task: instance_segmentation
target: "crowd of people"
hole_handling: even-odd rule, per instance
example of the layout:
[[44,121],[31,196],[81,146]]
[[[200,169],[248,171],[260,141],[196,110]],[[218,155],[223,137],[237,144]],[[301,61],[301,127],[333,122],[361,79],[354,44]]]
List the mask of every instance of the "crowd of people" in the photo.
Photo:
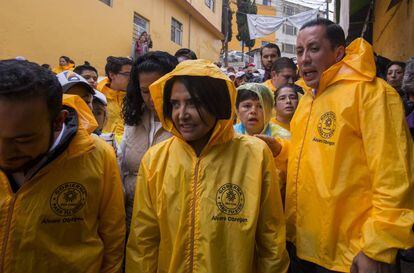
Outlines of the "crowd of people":
[[410,272],[402,264],[414,263],[414,149],[414,57],[406,63],[395,61],[388,63],[383,80],[378,75],[372,46],[360,37],[346,46],[344,32],[340,26],[326,19],[319,18],[302,25],[297,38],[297,62],[282,56],[277,44],[266,44],[260,50],[263,72],[251,64],[239,69],[200,59],[189,49],[180,49],[174,55],[161,51],[152,51],[152,40],[146,31],[139,37],[135,59],[109,56],[105,68],[105,78],[100,81],[97,69],[87,62],[77,67],[68,56],[61,56],[55,69],[22,59],[0,60],[0,246],[0,272],[172,272],[310,273],[345,272],[357,273]]

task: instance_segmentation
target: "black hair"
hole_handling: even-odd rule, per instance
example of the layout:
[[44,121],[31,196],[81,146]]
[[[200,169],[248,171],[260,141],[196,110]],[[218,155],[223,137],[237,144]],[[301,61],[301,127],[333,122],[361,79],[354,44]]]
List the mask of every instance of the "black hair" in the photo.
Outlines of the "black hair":
[[259,100],[259,96],[254,92],[246,89],[239,89],[237,93],[236,104],[236,108],[238,108],[240,103],[246,100],[250,99],[255,100]]
[[229,93],[226,81],[221,79],[214,78],[206,76],[176,76],[166,82],[163,97],[163,113],[165,117],[172,118],[172,106],[170,101],[173,84],[176,82],[182,83],[186,88],[195,104],[201,119],[204,121],[203,117],[200,113],[200,108],[202,107],[217,119],[230,119],[232,107]]
[[261,47],[260,52],[260,56],[262,56],[263,49],[266,48],[273,49],[271,48],[276,49],[278,57],[282,56],[281,55],[281,52],[279,47],[277,47],[279,46],[273,43],[269,43]]
[[62,99],[63,93],[62,88],[56,76],[49,70],[35,63],[27,61],[20,61],[13,59],[0,61],[0,99],[21,101],[27,99],[41,97],[46,100],[51,122],[57,117],[62,108]]
[[127,92],[122,105],[122,116],[126,124],[131,126],[140,125],[142,115],[144,112],[144,101],[141,95],[139,79],[139,73],[150,73],[155,72],[160,74],[160,76],[164,75],[173,70],[178,63],[177,59],[173,56],[166,52],[158,51],[152,51],[154,52],[149,52],[139,57],[132,66],[129,83],[127,87]]
[[43,64],[41,65],[44,69],[45,68],[49,70],[51,70],[51,66],[48,64]]
[[334,49],[338,47],[339,46],[346,46],[345,34],[341,26],[325,18],[323,18],[319,17],[319,18],[309,21],[303,25],[300,29],[300,31],[306,28],[316,26],[325,26],[326,32],[326,37],[330,42],[332,49]]
[[277,74],[281,72],[283,69],[287,68],[296,71],[297,68],[295,64],[292,59],[285,57],[281,57],[274,62],[272,66],[271,71],[275,71]]
[[82,65],[77,66],[73,71],[78,74],[80,75],[84,72],[82,71],[94,71],[98,76],[98,72],[96,68],[92,66],[91,66],[89,62],[85,61],[86,62]]
[[197,58],[197,56],[194,51],[191,50],[187,48],[182,48],[178,50],[177,50],[174,56],[178,58],[181,57],[185,57],[190,60],[196,60]]
[[386,73],[388,73],[389,68],[393,65],[397,65],[401,67],[403,71],[404,69],[405,71],[405,66],[407,65],[403,62],[397,61],[392,61],[387,65],[386,69]]
[[68,63],[70,63],[71,59],[69,57],[62,55],[64,56],[60,56],[59,59],[64,58],[62,59],[66,59],[64,60]]
[[275,102],[276,104],[277,97],[282,89],[287,88],[289,88],[293,90],[296,94],[298,97],[298,93],[296,85],[291,83],[286,83],[288,84],[285,84],[276,89],[275,93],[274,91],[274,96]]
[[122,69],[122,66],[127,65],[132,65],[133,63],[134,62],[130,59],[125,57],[116,57],[110,56],[108,57],[107,58],[107,63],[105,66],[105,73],[107,77],[111,80],[109,76],[110,73],[118,74]]

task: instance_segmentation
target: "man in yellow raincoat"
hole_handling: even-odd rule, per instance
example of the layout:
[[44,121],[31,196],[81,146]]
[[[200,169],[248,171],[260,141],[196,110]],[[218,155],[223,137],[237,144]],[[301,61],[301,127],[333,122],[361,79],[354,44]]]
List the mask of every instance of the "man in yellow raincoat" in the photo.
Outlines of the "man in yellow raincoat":
[[216,65],[205,60],[188,60],[181,63],[171,72],[165,75],[150,86],[150,90],[155,109],[164,128],[172,133],[173,137],[150,148],[144,156],[139,170],[129,237],[126,254],[126,273],[138,272],[147,273],[163,272],[176,273],[287,273],[288,260],[285,243],[284,219],[276,169],[271,153],[263,142],[254,137],[235,134],[233,128],[234,107],[236,96],[236,91],[233,83]]
[[345,38],[342,28],[326,19],[319,18],[303,25],[297,37],[297,58],[305,93],[291,122],[291,142],[280,140],[282,147],[275,142],[272,150],[278,161],[288,160],[288,173],[286,197],[287,236],[296,248],[296,255],[292,255],[293,272],[320,272],[333,271],[359,273],[382,272],[389,269],[389,264],[394,263],[398,249],[404,249],[414,246],[414,235],[412,230],[414,222],[413,159],[413,146],[404,118],[404,111],[398,93],[382,79],[377,78],[372,47],[362,39],[355,40],[345,50]]
[[0,272],[7,273],[45,272],[76,273],[121,272],[125,231],[125,220],[122,187],[114,153],[111,147],[102,140],[89,134],[96,128],[96,122],[90,110],[80,97],[73,95],[65,95],[62,108],[62,89],[56,77],[50,72],[36,64],[25,61],[6,60],[0,62],[0,243]]

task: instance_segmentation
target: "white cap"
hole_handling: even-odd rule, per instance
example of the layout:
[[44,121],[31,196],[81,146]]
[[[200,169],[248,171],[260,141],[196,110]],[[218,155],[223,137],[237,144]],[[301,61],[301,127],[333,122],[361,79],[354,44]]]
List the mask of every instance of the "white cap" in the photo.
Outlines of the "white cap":
[[231,72],[229,73],[228,74],[229,79],[232,75],[234,77],[237,75],[235,73]]
[[95,101],[95,99],[98,100],[98,101],[106,106],[107,104],[107,100],[105,95],[97,90],[95,90],[94,99]]
[[71,87],[77,84],[82,85],[92,94],[96,94],[94,90],[84,78],[78,74],[70,70],[67,70],[56,75],[63,89],[64,93],[68,91]]

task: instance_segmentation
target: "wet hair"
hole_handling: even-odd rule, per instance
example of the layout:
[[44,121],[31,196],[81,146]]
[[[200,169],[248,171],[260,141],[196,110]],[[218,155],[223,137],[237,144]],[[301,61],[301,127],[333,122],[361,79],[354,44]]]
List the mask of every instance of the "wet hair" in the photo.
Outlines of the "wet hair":
[[272,66],[271,71],[275,71],[277,74],[281,72],[282,70],[286,68],[291,69],[295,72],[297,68],[295,64],[292,59],[285,57],[281,57],[274,62]]
[[62,109],[62,99],[63,93],[62,88],[56,76],[49,70],[35,63],[27,61],[20,61],[12,59],[0,61],[0,99],[5,100],[10,100],[21,101],[36,98],[42,98],[46,101],[49,113],[50,120],[53,121]]
[[278,57],[282,56],[281,55],[281,52],[279,47],[277,47],[279,46],[273,43],[269,43],[261,47],[260,52],[260,56],[262,56],[263,49],[266,48],[272,49],[276,49]]
[[145,104],[140,91],[139,74],[142,73],[151,73],[155,72],[160,74],[162,76],[173,70],[178,63],[177,59],[173,56],[166,52],[158,51],[152,51],[154,52],[149,52],[139,57],[132,66],[129,83],[127,87],[127,92],[122,105],[122,116],[126,124],[131,126],[135,126],[140,124],[144,109]]
[[69,57],[65,56],[60,56],[59,59],[63,58],[67,63],[70,63],[71,59]]
[[131,59],[123,57],[116,57],[111,56],[107,57],[107,63],[105,66],[105,73],[107,77],[111,80],[109,76],[110,73],[118,74],[122,69],[122,66],[127,65],[132,65],[133,63]]
[[285,88],[289,88],[293,90],[296,94],[298,97],[298,92],[295,84],[287,83],[288,84],[283,85],[278,88],[277,89],[274,93],[275,104],[276,103],[277,98],[281,90]]
[[341,26],[325,18],[319,18],[309,21],[303,25],[300,29],[300,31],[306,28],[316,26],[325,26],[326,33],[326,37],[330,42],[332,49],[334,49],[338,47],[339,46],[346,46],[345,35],[343,30]]
[[73,71],[78,74],[80,75],[85,71],[94,71],[98,76],[98,72],[96,68],[92,66],[91,66],[89,62],[85,61],[86,62],[82,65],[77,66]]
[[387,65],[386,69],[386,73],[388,73],[389,68],[393,65],[397,65],[401,67],[404,72],[406,64],[404,62],[396,61],[392,61]]
[[178,59],[180,57],[184,57],[190,60],[196,60],[197,58],[197,56],[194,51],[191,50],[187,48],[182,48],[178,50],[177,50],[174,56]]
[[259,99],[258,95],[254,92],[246,89],[239,89],[237,93],[236,104],[236,108],[238,108],[240,103],[247,100],[251,99],[252,100],[259,100]]
[[172,106],[170,102],[173,84],[176,82],[182,83],[188,91],[196,107],[201,119],[204,121],[203,117],[200,113],[200,108],[202,107],[217,119],[230,119],[232,107],[229,93],[226,81],[221,79],[214,78],[206,76],[176,76],[166,82],[163,97],[163,113],[165,117],[172,118]]

